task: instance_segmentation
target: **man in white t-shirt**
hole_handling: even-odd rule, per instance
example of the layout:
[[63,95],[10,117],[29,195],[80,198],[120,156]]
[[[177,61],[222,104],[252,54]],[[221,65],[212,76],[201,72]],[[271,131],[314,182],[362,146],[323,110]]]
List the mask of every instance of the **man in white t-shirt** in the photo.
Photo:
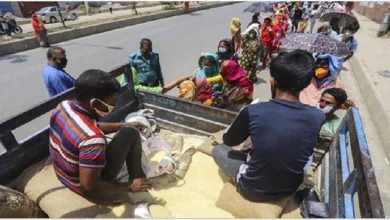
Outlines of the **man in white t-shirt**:
[[112,7],[113,5],[111,1],[110,0],[107,4],[110,12],[112,15]]

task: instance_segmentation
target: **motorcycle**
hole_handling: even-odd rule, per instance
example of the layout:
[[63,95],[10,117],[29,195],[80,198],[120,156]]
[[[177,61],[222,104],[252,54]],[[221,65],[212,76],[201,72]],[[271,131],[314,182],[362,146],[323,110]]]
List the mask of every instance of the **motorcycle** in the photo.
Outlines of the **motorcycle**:
[[4,18],[0,18],[0,36],[2,35],[6,35],[11,36],[11,34],[12,32],[16,34],[20,34],[24,31],[22,29],[19,25],[18,26],[16,20],[13,18],[5,17],[7,18],[2,17]]

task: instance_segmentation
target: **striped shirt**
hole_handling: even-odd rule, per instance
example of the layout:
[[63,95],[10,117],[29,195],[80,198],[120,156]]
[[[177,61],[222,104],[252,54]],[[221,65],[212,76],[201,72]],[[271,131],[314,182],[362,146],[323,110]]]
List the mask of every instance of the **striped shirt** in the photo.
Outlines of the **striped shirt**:
[[104,168],[106,161],[106,141],[104,135],[97,125],[94,115],[77,105],[75,101],[64,101],[57,106],[52,115],[50,121],[50,142],[49,146],[51,158],[53,162],[55,172],[59,180],[66,186],[73,191],[81,195],[83,195],[80,184],[79,173],[79,167],[96,168]]

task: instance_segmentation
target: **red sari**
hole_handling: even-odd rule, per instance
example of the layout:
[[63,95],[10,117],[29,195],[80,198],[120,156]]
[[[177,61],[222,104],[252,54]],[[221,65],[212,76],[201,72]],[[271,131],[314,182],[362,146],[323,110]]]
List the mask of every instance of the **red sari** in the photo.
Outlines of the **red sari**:
[[190,2],[185,2],[184,5],[184,13],[187,14],[189,13],[189,6]]
[[266,67],[268,60],[268,58],[270,58],[273,51],[273,44],[274,34],[272,30],[272,25],[266,23],[265,22],[261,28],[261,42],[263,46],[264,47],[266,48],[266,52],[262,62],[264,67],[265,65]]

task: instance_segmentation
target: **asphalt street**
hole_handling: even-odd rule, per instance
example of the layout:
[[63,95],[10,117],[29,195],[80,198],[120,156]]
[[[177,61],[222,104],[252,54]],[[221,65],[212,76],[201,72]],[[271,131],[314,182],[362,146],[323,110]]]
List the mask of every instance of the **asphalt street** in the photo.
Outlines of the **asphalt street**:
[[[153,49],[160,54],[161,63],[164,76],[167,83],[183,76],[191,75],[197,67],[198,58],[202,52],[216,52],[219,40],[230,37],[230,20],[234,17],[241,18],[242,28],[246,27],[251,18],[251,14],[241,12],[248,6],[253,3],[245,2],[232,5],[196,12],[189,15],[185,15],[168,18],[128,27],[65,42],[57,44],[65,49],[69,60],[66,70],[69,74],[76,78],[85,70],[95,68],[107,71],[127,62],[130,54],[138,50],[140,40],[145,37],[150,38],[153,42]],[[42,70],[46,62],[46,49],[39,48],[6,56],[0,57],[1,74],[0,79],[0,86],[2,93],[0,97],[0,121],[49,98],[42,77]],[[14,135],[20,140],[48,125],[50,114],[47,114],[16,130]],[[269,71],[262,71],[259,75],[259,82],[256,88],[255,96],[264,99],[270,98],[270,87],[268,83]],[[168,94],[177,95],[179,91],[175,89]]]

